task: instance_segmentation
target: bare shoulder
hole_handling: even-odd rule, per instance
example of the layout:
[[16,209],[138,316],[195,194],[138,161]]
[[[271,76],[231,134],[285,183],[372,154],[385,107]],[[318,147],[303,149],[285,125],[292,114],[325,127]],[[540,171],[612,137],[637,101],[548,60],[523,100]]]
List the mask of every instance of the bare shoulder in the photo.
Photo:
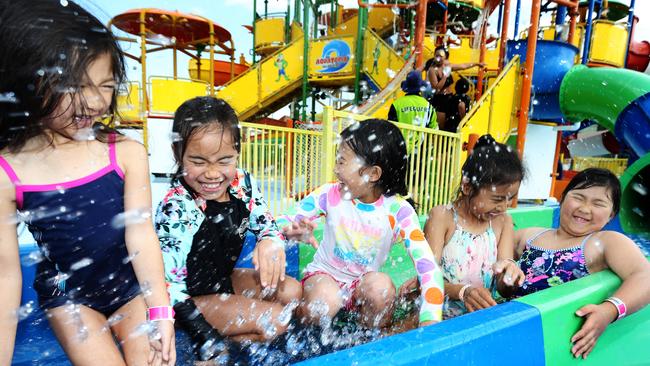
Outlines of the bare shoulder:
[[429,212],[425,226],[428,227],[432,226],[439,227],[444,227],[446,228],[452,224],[453,224],[453,214],[451,209],[449,205],[440,205],[432,208]]
[[[15,196],[15,188],[11,178],[10,178],[8,174],[5,170],[0,168],[0,198],[4,201],[7,199],[13,200]],[[11,159],[9,155],[4,152],[0,152],[0,157],[4,158],[10,164],[12,159]]]
[[509,214],[505,213],[504,214],[497,217],[491,221],[493,229],[496,231],[500,232],[504,227],[513,226],[513,222],[512,218]]
[[148,157],[147,152],[143,144],[127,137],[124,137],[117,142],[116,143],[116,149],[118,164],[123,167],[128,169],[128,167],[133,166],[139,169],[144,165],[148,164]]
[[515,241],[518,242],[523,242],[528,240],[534,236],[542,231],[547,229],[548,228],[540,227],[530,227],[521,229],[515,231]]
[[590,242],[594,242],[598,241],[607,246],[612,245],[631,245],[636,246],[636,244],[627,236],[619,232],[606,230],[595,233],[589,240]]
[[127,137],[122,138],[116,142],[118,157],[131,157],[135,155],[138,156],[146,156],[146,150],[143,144],[139,142]]

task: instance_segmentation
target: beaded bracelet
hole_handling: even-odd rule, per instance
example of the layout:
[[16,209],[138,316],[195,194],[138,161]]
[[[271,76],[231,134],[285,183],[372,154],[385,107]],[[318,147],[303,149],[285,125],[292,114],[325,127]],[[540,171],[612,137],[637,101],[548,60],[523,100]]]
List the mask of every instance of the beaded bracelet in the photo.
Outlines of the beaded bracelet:
[[152,307],[147,309],[148,320],[151,321],[169,320],[174,321],[175,311],[174,313],[173,307],[169,306],[160,306],[158,307]]
[[620,299],[612,296],[612,297],[607,298],[605,301],[609,302],[615,306],[617,310],[618,314],[616,321],[617,320],[627,315],[627,308],[624,302]]

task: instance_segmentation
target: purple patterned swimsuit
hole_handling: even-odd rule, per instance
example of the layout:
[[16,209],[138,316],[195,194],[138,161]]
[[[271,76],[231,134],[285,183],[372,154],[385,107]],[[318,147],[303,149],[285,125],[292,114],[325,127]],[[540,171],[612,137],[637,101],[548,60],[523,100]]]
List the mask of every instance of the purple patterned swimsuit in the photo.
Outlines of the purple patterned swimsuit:
[[524,296],[550,287],[555,286],[589,275],[584,255],[584,245],[591,235],[584,238],[579,246],[568,248],[555,250],[542,248],[532,245],[532,242],[541,235],[546,232],[555,229],[543,230],[528,240],[518,263],[525,276],[525,280],[521,287],[515,292],[517,297]]

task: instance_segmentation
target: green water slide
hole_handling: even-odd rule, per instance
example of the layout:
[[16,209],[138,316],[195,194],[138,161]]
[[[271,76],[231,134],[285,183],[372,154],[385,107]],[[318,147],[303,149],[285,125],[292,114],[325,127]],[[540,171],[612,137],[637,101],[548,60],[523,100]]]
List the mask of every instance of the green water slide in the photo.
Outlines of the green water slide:
[[650,76],[642,73],[626,69],[594,68],[579,65],[572,68],[563,79],[560,90],[560,108],[567,119],[573,121],[592,120],[614,133],[618,140],[630,148],[635,153],[634,162],[621,177],[622,193],[621,211],[619,216],[622,228],[628,233],[639,232],[650,232],[650,82]]

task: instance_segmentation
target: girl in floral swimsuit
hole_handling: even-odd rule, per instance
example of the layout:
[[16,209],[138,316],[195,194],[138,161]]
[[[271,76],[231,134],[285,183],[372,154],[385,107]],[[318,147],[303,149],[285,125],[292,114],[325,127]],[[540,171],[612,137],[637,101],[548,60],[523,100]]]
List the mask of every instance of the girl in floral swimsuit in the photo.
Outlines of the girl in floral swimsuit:
[[447,296],[443,315],[447,318],[496,305],[493,285],[493,281],[501,291],[522,282],[524,276],[514,261],[513,230],[512,218],[505,212],[511,200],[517,193],[524,174],[524,168],[516,152],[504,145],[496,143],[489,134],[480,138],[462,168],[462,180],[458,195],[454,203],[434,207],[431,211],[425,227],[425,234],[436,258],[440,258],[445,284],[445,292]]

